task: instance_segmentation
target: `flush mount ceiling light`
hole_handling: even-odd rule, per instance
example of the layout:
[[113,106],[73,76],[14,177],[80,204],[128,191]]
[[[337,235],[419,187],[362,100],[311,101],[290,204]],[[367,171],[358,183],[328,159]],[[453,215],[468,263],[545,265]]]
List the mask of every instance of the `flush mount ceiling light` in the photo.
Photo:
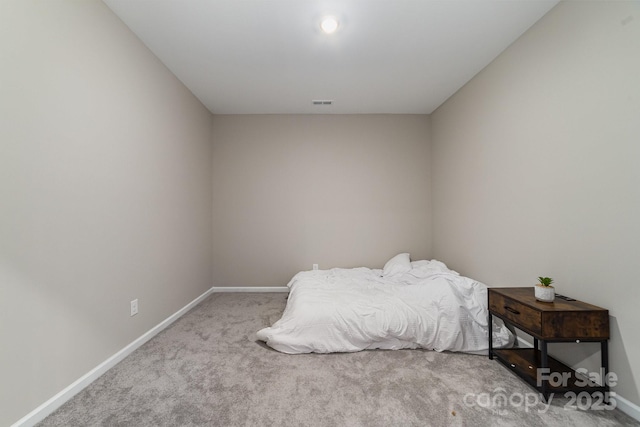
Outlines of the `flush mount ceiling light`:
[[338,28],[339,24],[337,18],[333,16],[324,16],[321,21],[320,26],[323,32],[327,34],[331,34],[335,32]]

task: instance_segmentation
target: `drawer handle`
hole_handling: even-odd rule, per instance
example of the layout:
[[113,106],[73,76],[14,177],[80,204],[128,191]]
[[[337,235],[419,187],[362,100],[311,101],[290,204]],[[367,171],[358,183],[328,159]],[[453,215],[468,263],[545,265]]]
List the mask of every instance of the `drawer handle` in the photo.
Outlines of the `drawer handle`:
[[519,311],[512,308],[508,306],[504,306],[504,309],[514,314],[519,315],[520,313]]

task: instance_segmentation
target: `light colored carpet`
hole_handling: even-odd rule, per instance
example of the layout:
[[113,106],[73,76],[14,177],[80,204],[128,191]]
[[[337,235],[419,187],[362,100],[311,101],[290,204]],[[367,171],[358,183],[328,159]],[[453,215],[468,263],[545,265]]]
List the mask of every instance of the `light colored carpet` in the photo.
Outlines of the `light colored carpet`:
[[[515,426],[593,426],[640,425],[619,410],[585,410],[566,408],[567,400],[554,399],[546,412],[541,401],[528,408],[521,400],[536,398],[534,391],[496,361],[491,361],[485,356],[415,350],[387,351],[368,351],[345,354],[284,355],[255,341],[255,332],[279,319],[286,302],[286,294],[244,293],[218,293],[211,296],[101,377],[43,421],[40,426],[398,426]],[[512,403],[496,400],[497,405],[489,406],[487,401],[505,395]]]

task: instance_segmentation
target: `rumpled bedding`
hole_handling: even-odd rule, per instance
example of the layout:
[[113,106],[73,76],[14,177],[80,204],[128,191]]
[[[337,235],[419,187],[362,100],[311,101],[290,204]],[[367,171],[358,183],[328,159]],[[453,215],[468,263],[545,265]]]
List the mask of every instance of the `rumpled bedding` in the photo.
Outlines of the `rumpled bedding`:
[[[257,338],[278,351],[291,354],[308,353],[353,352],[368,349],[421,349],[488,354],[488,317],[486,285],[449,270],[441,261],[412,261],[410,271],[386,277],[382,277],[382,270],[365,268],[304,271],[296,274],[288,284],[290,291],[286,307],[281,318],[272,325],[257,332]],[[499,348],[513,345],[514,336],[497,318],[493,325],[493,347]]]

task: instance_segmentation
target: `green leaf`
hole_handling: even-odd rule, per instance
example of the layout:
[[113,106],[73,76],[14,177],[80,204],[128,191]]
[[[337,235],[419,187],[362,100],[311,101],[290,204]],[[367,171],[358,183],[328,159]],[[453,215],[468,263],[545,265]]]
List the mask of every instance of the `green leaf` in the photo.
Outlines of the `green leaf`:
[[548,277],[544,277],[540,276],[538,279],[541,285],[544,286],[549,286],[553,283],[553,279]]

